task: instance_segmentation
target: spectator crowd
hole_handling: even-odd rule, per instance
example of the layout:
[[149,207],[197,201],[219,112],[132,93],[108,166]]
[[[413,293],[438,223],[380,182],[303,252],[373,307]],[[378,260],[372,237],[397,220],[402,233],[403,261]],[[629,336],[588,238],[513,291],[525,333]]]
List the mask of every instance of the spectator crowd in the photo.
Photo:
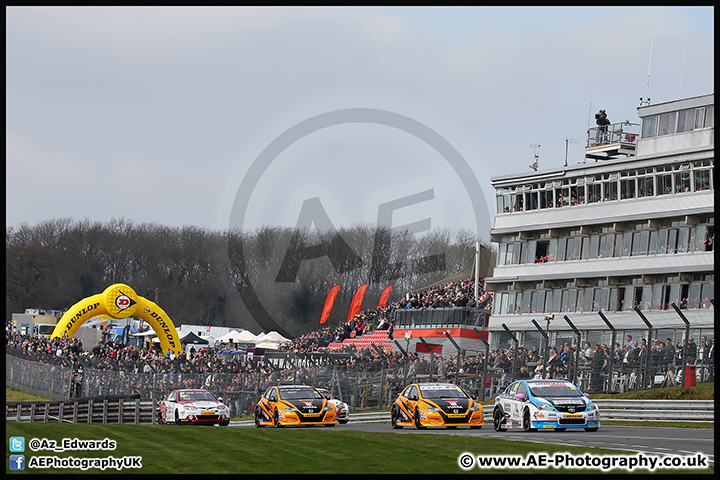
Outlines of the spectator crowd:
[[[506,384],[511,378],[575,378],[575,367],[592,372],[594,390],[599,388],[598,382],[603,372],[608,372],[611,362],[615,372],[629,371],[647,365],[652,376],[682,364],[685,344],[659,339],[634,341],[630,336],[622,345],[559,344],[548,349],[546,363],[538,346],[498,349],[471,355],[435,355],[431,357],[410,353],[406,357],[397,351],[382,355],[370,347],[333,359],[325,358],[319,365],[275,364],[244,355],[221,354],[208,348],[197,351],[193,348],[181,353],[170,351],[164,353],[154,348],[140,348],[115,340],[103,341],[88,349],[76,338],[48,338],[12,333],[8,323],[6,335],[6,353],[46,363],[70,367],[73,373],[73,398],[112,379],[123,384],[124,393],[145,392],[150,388],[166,391],[171,384],[175,388],[197,388],[200,377],[205,388],[221,388],[227,391],[259,391],[276,381],[312,382],[314,374],[327,374],[339,365],[342,378],[346,379],[351,372],[355,376],[368,376],[385,369],[394,371],[391,381],[396,383],[420,375],[431,375],[439,381],[488,373],[499,379],[498,385]],[[337,327],[327,326],[299,337],[281,347],[281,351],[297,353],[325,352],[330,344],[385,328],[392,339],[392,312],[396,309],[423,309],[479,306],[491,309],[492,296],[480,288],[478,302],[474,296],[474,285],[472,280],[449,283],[409,294],[402,300],[385,307],[361,312],[347,323]],[[714,380],[714,338],[703,337],[698,345],[692,337],[688,339],[687,364],[709,365],[710,381]],[[92,370],[92,376],[83,373]]]

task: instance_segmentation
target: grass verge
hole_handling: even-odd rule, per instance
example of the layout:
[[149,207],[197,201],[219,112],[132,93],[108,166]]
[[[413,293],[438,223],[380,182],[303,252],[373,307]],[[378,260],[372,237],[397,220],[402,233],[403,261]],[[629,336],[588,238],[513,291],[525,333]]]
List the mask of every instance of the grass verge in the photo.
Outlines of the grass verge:
[[[458,461],[461,454],[496,458],[516,456],[529,460],[528,453],[543,454],[548,457],[558,454],[569,454],[578,457],[590,454],[596,457],[627,456],[632,454],[604,449],[560,446],[452,435],[421,434],[405,435],[353,431],[336,428],[316,428],[257,429],[217,427],[87,424],[6,423],[6,442],[12,436],[24,436],[27,444],[33,439],[46,439],[60,442],[64,439],[94,440],[113,439],[117,445],[113,451],[70,451],[59,453],[51,450],[34,452],[26,450],[26,464],[30,465],[33,456],[47,456],[83,458],[141,457],[141,468],[119,470],[87,468],[83,473],[200,474],[371,474],[393,474],[512,473],[628,473],[626,469],[589,468],[580,470],[549,467],[545,468],[496,468],[475,466],[466,471],[460,468]],[[26,468],[27,473],[79,473],[80,469],[51,469],[37,470]],[[714,473],[714,468],[655,471],[658,473]],[[649,473],[648,469],[635,469],[633,473]],[[11,472],[8,461],[5,472]]]

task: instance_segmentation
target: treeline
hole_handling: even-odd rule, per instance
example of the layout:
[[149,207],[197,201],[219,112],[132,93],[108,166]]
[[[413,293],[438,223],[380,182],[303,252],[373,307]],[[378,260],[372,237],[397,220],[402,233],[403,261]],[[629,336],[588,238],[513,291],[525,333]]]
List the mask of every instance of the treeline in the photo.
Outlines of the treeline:
[[137,224],[125,219],[113,219],[108,223],[54,219],[32,226],[26,224],[6,228],[6,315],[32,308],[65,310],[84,298],[101,292],[112,283],[126,283],[139,295],[157,302],[168,314],[176,325],[187,324],[226,326],[249,329],[255,332],[274,330],[295,336],[317,328],[327,293],[335,285],[342,285],[328,325],[344,323],[354,291],[362,284],[369,284],[362,309],[376,307],[381,292],[387,285],[393,285],[390,301],[459,271],[473,260],[477,238],[470,232],[431,231],[422,236],[360,224],[326,233],[304,231],[281,227],[264,227],[251,231],[213,231],[190,226],[171,227],[150,223]]

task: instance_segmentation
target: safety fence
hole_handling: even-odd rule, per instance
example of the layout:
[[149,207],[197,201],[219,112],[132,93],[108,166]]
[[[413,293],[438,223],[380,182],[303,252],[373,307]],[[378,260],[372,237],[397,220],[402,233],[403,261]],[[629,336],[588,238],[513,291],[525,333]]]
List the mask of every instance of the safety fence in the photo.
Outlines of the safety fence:
[[388,360],[378,348],[374,362],[368,362],[367,357],[349,353],[273,353],[244,366],[245,371],[240,373],[212,373],[194,374],[173,372],[143,373],[91,368],[75,371],[61,362],[52,364],[6,354],[6,385],[14,388],[57,401],[67,401],[78,398],[131,395],[143,401],[158,402],[172,390],[187,388],[205,388],[223,398],[230,408],[231,416],[251,415],[253,406],[270,386],[285,384],[304,384],[327,388],[338,398],[347,403],[352,411],[389,408],[405,385],[420,382],[450,382],[462,387],[481,400],[494,397],[516,378],[566,378],[577,384],[583,391],[611,393],[674,386],[693,386],[700,382],[714,380],[713,364],[681,367],[674,365],[654,366],[649,363],[598,370],[577,363],[564,374],[551,374],[543,370],[534,375],[526,367],[515,364],[504,368],[492,368],[478,356],[462,357],[447,370],[444,360],[433,355],[401,361],[399,365],[387,367]]

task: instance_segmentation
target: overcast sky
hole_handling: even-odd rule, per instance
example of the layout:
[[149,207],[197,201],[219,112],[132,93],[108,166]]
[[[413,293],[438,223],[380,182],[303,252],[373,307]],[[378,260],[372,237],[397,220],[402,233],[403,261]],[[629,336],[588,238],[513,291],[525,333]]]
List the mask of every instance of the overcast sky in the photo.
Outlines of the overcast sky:
[[601,107],[613,122],[637,120],[637,106],[647,90],[652,103],[714,93],[714,12],[712,7],[662,8],[376,8],[36,8],[6,7],[6,227],[59,218],[107,222],[114,217],[173,226],[192,225],[210,229],[307,224],[341,227],[359,223],[387,223],[394,227],[467,229],[487,239],[492,217],[491,177],[530,171],[535,144],[540,144],[540,170],[564,165],[566,139],[579,140],[569,145],[569,165],[582,161],[588,124]]

